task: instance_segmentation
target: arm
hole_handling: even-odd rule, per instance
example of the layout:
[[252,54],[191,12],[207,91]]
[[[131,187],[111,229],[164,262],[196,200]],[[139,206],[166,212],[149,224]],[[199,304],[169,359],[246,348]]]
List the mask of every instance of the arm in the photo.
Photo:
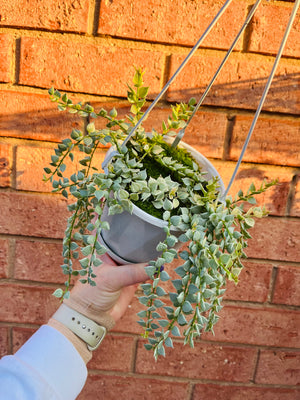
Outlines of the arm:
[[[13,356],[4,357],[0,362],[0,387],[8,389],[5,394],[1,388],[0,399],[31,399],[35,398],[52,399],[75,399],[84,386],[87,375],[86,363],[92,358],[92,351],[88,349],[86,342],[81,339],[68,328],[63,321],[54,314],[47,324],[40,328],[20,350]],[[96,286],[84,285],[78,281],[72,290],[70,298],[59,308],[67,308],[67,311],[74,310],[98,325],[110,330],[125,312],[135,292],[137,283],[145,281],[148,277],[144,270],[145,264],[116,266],[107,255],[102,258],[104,262],[97,271]],[[28,397],[18,395],[12,397],[11,391],[16,389],[28,393]]]

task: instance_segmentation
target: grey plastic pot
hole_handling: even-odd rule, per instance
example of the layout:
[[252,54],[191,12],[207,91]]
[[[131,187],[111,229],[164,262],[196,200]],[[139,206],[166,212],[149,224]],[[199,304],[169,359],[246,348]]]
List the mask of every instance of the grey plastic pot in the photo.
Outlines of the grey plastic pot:
[[[148,214],[133,204],[133,213],[131,214],[125,210],[122,214],[108,215],[108,211],[107,207],[104,208],[103,217],[110,225],[110,229],[101,231],[100,241],[107,249],[108,254],[117,262],[122,264],[131,263],[147,262],[156,259],[160,254],[156,249],[158,243],[164,240],[166,236],[163,227],[168,225],[167,222],[152,216]],[[220,186],[219,191],[224,194],[225,189],[221,178],[219,174],[212,164],[201,154],[184,142],[181,142],[179,146],[187,149],[192,156],[206,174],[207,180],[218,176]],[[178,237],[182,232],[175,228],[170,230],[172,234]],[[110,149],[107,155],[114,149]]]

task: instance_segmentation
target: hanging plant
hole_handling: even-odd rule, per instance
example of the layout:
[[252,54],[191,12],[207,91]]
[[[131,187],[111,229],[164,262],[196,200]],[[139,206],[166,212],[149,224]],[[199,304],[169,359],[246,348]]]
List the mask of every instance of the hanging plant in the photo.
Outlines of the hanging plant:
[[[138,68],[133,79],[133,87],[128,86],[128,100],[131,105],[130,114],[119,120],[116,109],[96,111],[91,105],[74,104],[69,97],[52,88],[49,92],[51,101],[58,103],[58,108],[91,120],[99,118],[106,120],[105,129],[97,129],[94,122],[88,123],[85,132],[74,128],[70,137],[60,143],[51,159],[50,167],[46,167],[44,180],[52,182],[54,192],[73,198],[74,202],[67,206],[70,212],[63,242],[63,272],[68,278],[63,289],[57,289],[54,294],[61,299],[68,297],[71,277],[79,275],[82,283],[94,285],[97,269],[102,263],[99,257],[107,251],[118,262],[149,262],[146,268],[150,281],[141,285],[144,294],[139,298],[142,308],[138,315],[140,324],[148,341],[145,345],[146,350],[153,350],[155,358],[165,354],[165,346],[173,348],[172,337],[184,337],[184,342],[193,347],[195,338],[199,337],[202,331],[212,331],[222,307],[221,302],[228,280],[238,282],[238,276],[243,267],[242,259],[246,258],[245,249],[250,238],[249,229],[254,226],[254,218],[261,218],[267,214],[265,207],[255,207],[255,195],[265,192],[274,182],[263,182],[258,189],[252,184],[246,193],[239,191],[235,197],[223,198],[223,185],[216,171],[212,168],[213,173],[208,171],[209,161],[201,162],[202,156],[185,144],[173,148],[170,144],[178,131],[184,127],[195,107],[195,100],[191,99],[188,104],[171,105],[171,114],[167,121],[162,123],[162,129],[160,133],[153,129],[151,133],[147,132],[140,126],[125,147],[123,141],[142,116],[148,90],[143,84],[143,72]],[[149,250],[152,257],[139,259],[131,258],[137,251],[123,254],[119,246],[122,241],[114,238],[127,238],[119,224],[123,216],[130,219],[124,226],[132,226],[135,217],[139,219],[142,214],[150,215],[151,225],[156,227],[158,234],[153,241],[146,238],[149,227],[142,232],[139,228],[134,229],[129,241],[139,243],[141,250]],[[92,162],[99,144],[110,145],[115,155],[104,172]],[[171,278],[163,266],[176,258],[182,259],[181,265],[175,269],[178,278],[172,281],[174,292],[167,293],[163,284]],[[79,162],[79,170],[68,177],[64,175],[67,159],[74,161],[74,150],[78,150],[84,155]],[[79,267],[75,268],[73,262],[79,259]],[[249,203],[251,207],[245,208],[245,203]],[[140,245],[145,236],[146,243]],[[148,257],[143,253],[139,257]]]

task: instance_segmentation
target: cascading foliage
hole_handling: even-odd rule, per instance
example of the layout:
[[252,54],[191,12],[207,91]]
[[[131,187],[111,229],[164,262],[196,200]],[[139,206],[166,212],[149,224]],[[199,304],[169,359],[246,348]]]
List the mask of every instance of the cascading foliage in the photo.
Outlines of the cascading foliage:
[[[263,183],[258,189],[252,184],[246,194],[241,191],[233,198],[229,196],[225,199],[220,198],[217,179],[206,180],[205,174],[185,150],[174,151],[164,140],[164,136],[173,136],[184,127],[194,108],[195,100],[191,99],[188,104],[171,105],[171,116],[163,123],[161,132],[146,133],[143,127],[139,128],[126,146],[122,146],[123,141],[142,116],[148,90],[143,84],[143,72],[137,68],[133,80],[133,87],[128,86],[127,98],[131,106],[129,115],[120,120],[115,109],[108,112],[103,109],[97,112],[91,105],[79,103],[74,104],[69,97],[52,88],[49,92],[51,101],[58,103],[59,110],[76,114],[88,121],[84,132],[78,129],[72,130],[70,138],[66,138],[59,144],[51,158],[50,166],[45,168],[44,180],[52,182],[53,190],[75,201],[67,206],[70,212],[63,242],[63,272],[67,277],[64,289],[57,289],[54,294],[61,299],[68,297],[71,277],[80,275],[80,281],[94,286],[97,269],[102,263],[100,258],[107,250],[98,240],[101,230],[109,229],[109,223],[102,218],[104,205],[108,207],[110,215],[121,213],[125,210],[132,213],[133,203],[167,222],[165,240],[156,246],[160,254],[158,259],[150,261],[146,269],[150,281],[141,285],[143,293],[138,299],[144,308],[138,313],[140,324],[148,341],[144,348],[154,351],[154,356],[165,355],[165,347],[173,347],[174,338],[184,337],[184,342],[193,347],[195,338],[199,337],[202,331],[212,331],[222,307],[221,302],[228,279],[237,282],[239,273],[243,267],[241,260],[246,257],[244,251],[251,236],[247,231],[254,226],[254,217],[261,218],[267,214],[264,208],[256,207],[254,195],[262,193],[277,182]],[[106,173],[102,171],[100,165],[95,165],[93,158],[99,145],[114,145],[118,153],[111,162]],[[174,291],[167,294],[163,283],[171,278],[162,266],[171,262],[178,257],[183,262],[174,270],[179,277],[172,281]],[[66,176],[66,164],[71,161],[76,165],[75,172]],[[97,129],[93,121],[99,118],[106,120],[105,128]],[[178,237],[171,233],[171,226],[181,231]],[[179,243],[185,249],[177,251],[173,247]],[[245,208],[245,202],[251,205]]]

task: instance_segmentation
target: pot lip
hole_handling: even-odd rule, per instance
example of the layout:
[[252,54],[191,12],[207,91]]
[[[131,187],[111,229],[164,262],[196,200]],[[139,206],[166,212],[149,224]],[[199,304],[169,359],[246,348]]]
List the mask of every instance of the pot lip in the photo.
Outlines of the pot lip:
[[[168,226],[168,222],[154,216],[144,211],[140,208],[136,206],[136,205],[132,203],[133,207],[133,214],[142,219],[155,226],[159,227],[163,227]],[[175,227],[172,227],[172,230],[175,230]]]
[[[179,143],[179,147],[182,147],[189,151],[193,156],[195,158],[197,158],[202,167],[206,168],[208,170],[205,172],[212,172],[212,175],[218,177],[219,184],[220,186],[219,190],[221,195],[225,192],[225,188],[224,184],[220,175],[216,169],[210,161],[203,155],[198,151],[188,144],[182,141]],[[163,227],[168,226],[168,222],[161,219],[153,216],[147,213],[132,203],[133,207],[133,214],[142,219],[145,220],[151,224],[158,227]],[[164,140],[168,143],[172,143],[172,138],[164,135]],[[110,152],[114,151],[113,145],[108,151],[106,157]],[[172,230],[178,230],[178,228],[172,226]]]
[[108,245],[105,241],[100,232],[100,234],[98,237],[98,241],[103,245],[104,245],[109,256],[115,261],[121,265],[126,264],[131,264],[134,263],[121,257],[113,251],[112,251]]

